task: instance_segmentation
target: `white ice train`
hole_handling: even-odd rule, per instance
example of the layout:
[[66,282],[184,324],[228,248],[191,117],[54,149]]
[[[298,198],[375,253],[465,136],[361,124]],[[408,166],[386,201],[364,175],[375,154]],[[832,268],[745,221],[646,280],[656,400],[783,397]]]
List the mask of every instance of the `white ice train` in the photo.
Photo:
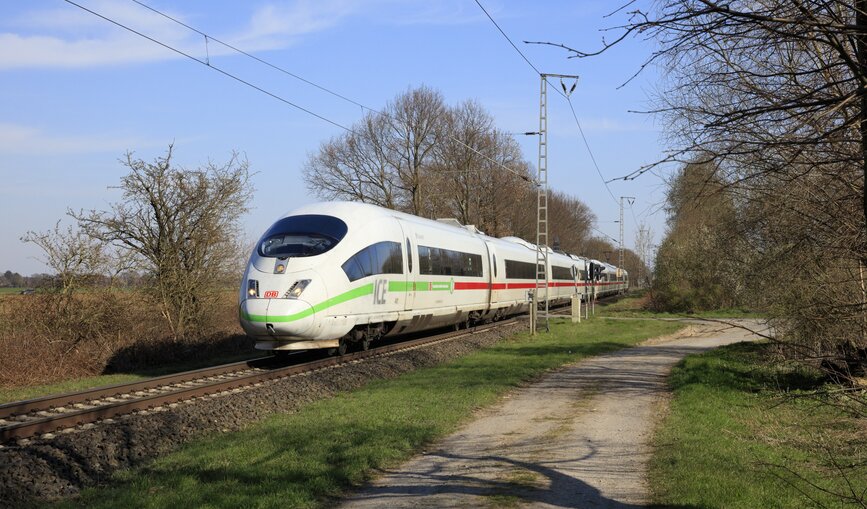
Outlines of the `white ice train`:
[[[449,325],[463,325],[482,320],[493,320],[528,311],[528,293],[536,287],[536,245],[514,237],[494,238],[457,223],[430,220],[366,204],[347,202],[330,202],[303,206],[275,222],[264,234],[251,255],[240,290],[240,322],[245,332],[256,340],[257,349],[280,351],[334,347],[341,354],[354,342],[365,350],[373,339]],[[575,292],[585,297],[595,289],[599,297],[627,290],[627,273],[609,264],[549,250],[548,261],[549,303],[566,302]]]

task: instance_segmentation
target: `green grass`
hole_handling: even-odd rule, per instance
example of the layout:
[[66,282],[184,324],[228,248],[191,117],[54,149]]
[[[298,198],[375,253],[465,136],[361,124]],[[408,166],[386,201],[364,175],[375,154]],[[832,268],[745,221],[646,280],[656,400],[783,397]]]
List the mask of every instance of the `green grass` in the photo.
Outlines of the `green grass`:
[[110,488],[85,490],[80,499],[65,504],[93,507],[318,507],[329,504],[348,489],[369,480],[376,470],[397,464],[436,439],[452,431],[472,417],[475,410],[495,402],[500,395],[554,367],[586,357],[623,348],[648,337],[671,333],[681,325],[654,321],[621,321],[596,319],[575,326],[555,323],[551,333],[530,338],[527,333],[437,367],[414,371],[392,380],[374,381],[357,390],[307,405],[297,413],[272,417],[244,431],[205,438],[140,469],[119,473]]
[[[766,361],[769,346],[765,344],[738,344],[686,358],[672,373],[671,382],[674,392],[670,414],[661,425],[655,438],[656,452],[651,461],[650,478],[656,504],[673,507],[732,508],[848,507],[837,498],[812,487],[811,483],[833,492],[850,492],[845,479],[853,483],[852,489],[863,496],[867,489],[867,442],[863,423],[849,417],[838,408],[819,404],[813,398],[792,398],[821,387],[821,381],[815,373],[790,366],[774,365]],[[829,453],[842,465],[857,465],[839,472],[828,460]],[[818,502],[812,504],[802,491]]]
[[266,352],[256,351],[239,355],[214,358],[204,358],[182,363],[176,363],[134,373],[117,373],[78,378],[50,384],[13,388],[0,388],[0,403],[4,403],[23,400],[105,386],[134,382],[154,377],[221,364],[228,363],[265,356]]
[[0,297],[1,297],[5,295],[14,295],[18,294],[23,290],[26,288],[20,287],[0,287]]

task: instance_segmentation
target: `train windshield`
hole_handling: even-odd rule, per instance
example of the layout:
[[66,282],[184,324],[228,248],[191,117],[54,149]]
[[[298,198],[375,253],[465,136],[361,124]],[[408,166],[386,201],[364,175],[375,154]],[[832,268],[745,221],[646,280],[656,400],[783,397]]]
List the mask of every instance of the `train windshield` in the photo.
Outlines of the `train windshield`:
[[276,222],[265,234],[259,244],[258,249],[259,254],[264,257],[276,257],[281,258],[314,256],[327,252],[340,242],[349,229],[342,220],[331,216],[319,215],[299,215],[284,218]]

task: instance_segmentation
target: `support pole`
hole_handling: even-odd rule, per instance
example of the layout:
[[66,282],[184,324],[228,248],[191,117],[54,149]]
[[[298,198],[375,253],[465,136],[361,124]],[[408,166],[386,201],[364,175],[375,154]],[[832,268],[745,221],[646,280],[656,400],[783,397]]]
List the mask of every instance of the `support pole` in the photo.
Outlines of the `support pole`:
[[[549,273],[548,204],[547,129],[547,94],[548,78],[559,78],[564,92],[567,97],[575,90],[575,84],[568,90],[562,79],[573,79],[577,82],[578,76],[546,73],[540,73],[539,147],[538,158],[537,200],[536,273],[535,296],[538,302],[544,301],[544,307],[537,310],[536,319],[531,319],[531,326],[535,334],[538,318],[544,319],[545,331],[549,330]],[[538,310],[542,313],[542,317],[538,317]]]
[[629,202],[630,206],[634,203],[635,197],[620,196],[620,213],[619,224],[620,230],[619,249],[618,278],[620,273],[624,268],[624,209],[623,202],[626,198]]
[[[544,299],[544,310],[542,314],[546,331],[548,330],[548,298],[549,294],[548,269],[548,182],[547,159],[547,75],[541,74],[539,122],[539,138],[537,192],[536,272],[535,293],[537,299]],[[535,319],[532,324],[534,332],[537,325]]]
[[535,336],[537,333],[536,327],[537,319],[537,303],[536,292],[531,292],[529,296],[530,298],[530,312],[531,332],[531,336]]

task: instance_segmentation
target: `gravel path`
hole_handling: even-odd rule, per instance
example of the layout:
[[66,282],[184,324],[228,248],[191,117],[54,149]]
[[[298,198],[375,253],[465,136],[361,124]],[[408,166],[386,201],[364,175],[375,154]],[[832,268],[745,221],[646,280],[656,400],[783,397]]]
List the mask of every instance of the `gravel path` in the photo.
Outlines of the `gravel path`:
[[[757,338],[743,329],[715,324],[690,327],[688,333],[661,340],[652,340],[641,346],[586,360],[556,371],[533,385],[517,390],[476,420],[395,470],[386,472],[377,481],[345,500],[341,507],[352,508],[406,507],[564,507],[623,508],[642,507],[650,501],[646,477],[646,464],[651,451],[648,443],[658,418],[665,407],[666,377],[673,365],[686,355],[726,344]],[[743,320],[744,327],[761,328],[757,322]]]

